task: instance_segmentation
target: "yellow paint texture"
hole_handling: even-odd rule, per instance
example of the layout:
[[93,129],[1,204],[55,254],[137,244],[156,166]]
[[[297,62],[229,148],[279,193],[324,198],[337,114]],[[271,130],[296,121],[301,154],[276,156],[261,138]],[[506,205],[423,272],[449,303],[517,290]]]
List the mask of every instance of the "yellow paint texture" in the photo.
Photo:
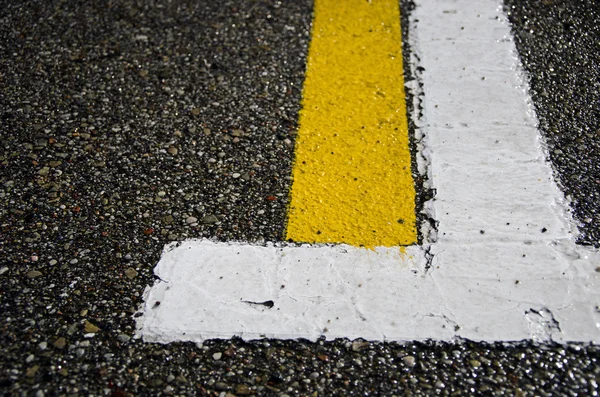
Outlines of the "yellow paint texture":
[[316,243],[343,243],[371,248],[377,246],[400,246],[416,243],[415,191],[412,176],[404,87],[399,5],[397,0],[315,0],[314,17],[296,144],[292,186],[286,233],[286,238],[299,242]]

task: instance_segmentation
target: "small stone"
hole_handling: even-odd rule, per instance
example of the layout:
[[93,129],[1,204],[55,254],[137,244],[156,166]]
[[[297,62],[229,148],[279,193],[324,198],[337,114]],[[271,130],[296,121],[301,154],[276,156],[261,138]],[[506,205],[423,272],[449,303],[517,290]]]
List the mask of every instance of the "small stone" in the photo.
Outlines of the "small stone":
[[410,355],[402,358],[403,363],[407,366],[410,367],[414,367],[416,363],[416,360],[414,356],[410,356]]
[[125,334],[119,334],[117,337],[117,338],[120,342],[125,343],[129,341],[130,340],[130,336]]
[[226,383],[222,382],[216,382],[214,386],[216,390],[221,391],[225,391],[229,389],[229,387]]
[[247,385],[242,384],[238,384],[240,385],[237,385],[235,392],[238,395],[247,395],[251,394],[251,390],[250,389]]
[[156,387],[160,386],[164,383],[161,379],[154,377],[156,378],[151,378],[148,382],[148,384],[152,387]]
[[178,154],[178,149],[175,147],[172,146],[167,149],[167,151],[168,153],[174,156]]
[[239,129],[235,129],[237,130],[233,130],[232,135],[235,137],[243,137],[244,135],[244,131]]
[[188,224],[193,224],[197,222],[197,218],[192,216],[189,216],[189,217],[185,219],[187,220],[185,222]]
[[233,173],[232,176],[235,180],[236,179],[240,177],[241,175],[242,174],[235,172],[237,173]]
[[42,272],[41,272],[37,270],[32,270],[28,272],[27,275],[28,278],[36,278],[42,276]]
[[45,395],[43,391],[41,390],[37,390],[35,394],[35,397],[45,397]]
[[100,331],[100,328],[95,325],[92,323],[86,320],[84,324],[84,329],[86,333],[96,333]]
[[213,354],[213,359],[216,360],[220,360],[222,357],[222,353],[220,352],[218,352]]
[[163,222],[166,224],[170,224],[174,221],[174,217],[171,215],[167,215],[163,217]]
[[26,358],[25,362],[28,363],[32,362],[35,358],[36,357],[32,354],[31,354]]
[[470,360],[470,363],[472,367],[477,368],[481,366],[481,362],[477,360],[473,359],[474,360]]
[[435,386],[437,389],[441,389],[445,388],[445,384],[441,381],[439,380],[435,383]]
[[356,341],[352,343],[352,350],[356,352],[356,351],[360,351],[363,350],[369,346],[369,343],[364,341]]
[[26,371],[26,377],[30,377],[29,378],[35,377],[36,374],[40,367],[38,366],[40,365],[36,365],[31,367]]
[[38,174],[41,176],[47,176],[49,174],[50,170],[50,168],[48,167],[44,167],[38,171]]
[[66,344],[66,339],[63,337],[59,337],[53,344],[53,346],[59,349],[63,349],[64,348]]
[[220,220],[214,215],[207,215],[202,219],[202,223],[207,224],[211,224],[216,223]]
[[315,380],[319,378],[319,373],[317,372],[312,372],[309,376],[309,377],[311,380]]
[[48,342],[43,341],[38,344],[38,346],[40,350],[44,350],[46,349],[48,344],[46,343]]
[[60,166],[62,163],[62,161],[50,161],[49,164],[50,167],[54,168]]
[[134,279],[138,274],[138,272],[134,269],[131,267],[130,267],[126,269],[124,273],[130,279]]
[[9,268],[7,267],[4,267],[0,268],[0,275],[3,275],[4,273],[8,272]]
[[78,328],[78,324],[74,323],[68,327],[67,332],[68,335],[72,335],[76,332]]

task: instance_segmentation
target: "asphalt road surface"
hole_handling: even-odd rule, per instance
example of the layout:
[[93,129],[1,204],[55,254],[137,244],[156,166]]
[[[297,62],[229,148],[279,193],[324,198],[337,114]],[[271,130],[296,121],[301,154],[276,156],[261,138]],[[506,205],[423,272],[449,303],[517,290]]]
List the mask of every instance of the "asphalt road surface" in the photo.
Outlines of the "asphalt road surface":
[[[296,128],[311,21],[312,2],[240,1],[4,1],[0,1],[0,350],[0,388],[4,394],[17,396],[88,395],[313,395],[491,394],[526,395],[596,395],[600,379],[599,352],[597,346],[518,343],[378,343],[342,340],[328,342],[213,340],[199,346],[190,343],[150,344],[134,338],[135,319],[144,288],[154,282],[152,271],[166,242],[196,237],[253,242],[281,240],[283,236]],[[558,178],[581,225],[580,243],[599,246],[600,175],[597,161],[599,148],[600,10],[596,1],[506,1],[525,69],[529,72],[534,103]],[[403,1],[402,11],[408,13],[412,5]]]

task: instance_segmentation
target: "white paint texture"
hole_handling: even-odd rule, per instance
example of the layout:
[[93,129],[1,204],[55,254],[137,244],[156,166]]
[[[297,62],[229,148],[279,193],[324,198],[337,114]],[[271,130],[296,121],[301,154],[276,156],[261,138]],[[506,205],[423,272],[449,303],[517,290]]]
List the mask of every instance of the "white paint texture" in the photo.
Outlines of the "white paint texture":
[[[452,339],[458,337],[475,340],[600,341],[600,274],[594,270],[600,263],[600,253],[573,244],[577,230],[566,211],[563,196],[554,183],[538,131],[508,25],[498,0],[420,0],[412,16],[412,48],[422,68],[424,116],[418,122],[423,167],[436,194],[425,210],[438,222],[437,232],[429,230],[423,247],[409,247],[404,255],[398,248],[373,251],[346,246],[261,246],[193,240],[167,246],[155,272],[161,280],[146,290],[144,313],[138,320],[138,333],[147,341],[165,342],[239,336],[248,339],[264,337],[316,339],[321,336],[392,340]],[[245,302],[259,302],[274,301],[272,308]]]

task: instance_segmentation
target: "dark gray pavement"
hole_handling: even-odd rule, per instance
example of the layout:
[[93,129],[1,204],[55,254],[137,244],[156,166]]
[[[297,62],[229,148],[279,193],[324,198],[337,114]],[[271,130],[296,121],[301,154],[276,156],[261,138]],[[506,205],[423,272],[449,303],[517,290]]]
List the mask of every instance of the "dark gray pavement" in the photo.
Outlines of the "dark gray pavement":
[[[165,242],[203,236],[220,240],[271,241],[282,238],[293,146],[311,18],[311,1],[72,1],[0,1],[0,332],[0,392],[17,396],[90,395],[312,395],[494,394],[519,395],[595,395],[600,381],[599,348],[579,345],[487,344],[464,341],[453,343],[362,343],[342,340],[316,343],[268,340],[248,343],[239,340],[209,341],[202,346],[186,343],[155,345],[133,339],[135,314]],[[576,214],[587,225],[581,243],[597,244],[598,175],[594,156],[598,141],[598,66],[600,18],[596,2],[509,2],[519,45],[532,76],[532,88],[543,131],[560,131],[549,137],[552,152],[572,153],[564,163],[553,157],[560,176],[582,175],[574,186],[562,181],[568,194],[577,199]],[[535,50],[557,57],[554,68],[570,68],[565,81],[574,81],[570,96],[553,90],[541,101],[548,62],[536,61]],[[550,51],[568,40],[582,42],[564,58]],[[552,34],[567,16],[570,34]],[[563,6],[564,14],[551,11]]]

